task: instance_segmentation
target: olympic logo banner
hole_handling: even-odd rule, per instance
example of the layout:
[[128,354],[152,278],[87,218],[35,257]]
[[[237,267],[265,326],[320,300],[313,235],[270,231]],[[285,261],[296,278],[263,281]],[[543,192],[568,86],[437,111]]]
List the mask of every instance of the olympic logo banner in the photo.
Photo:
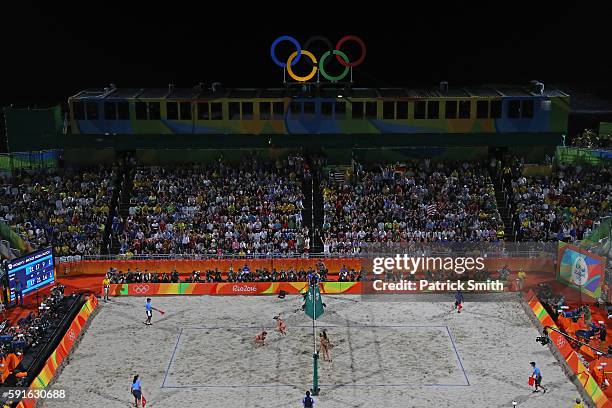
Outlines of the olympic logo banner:
[[[325,37],[321,36],[315,36],[308,39],[302,48],[299,42],[293,37],[287,35],[283,35],[275,39],[272,44],[270,50],[270,54],[273,62],[278,66],[286,70],[289,76],[297,82],[307,82],[314,78],[318,71],[325,79],[334,82],[342,81],[349,73],[351,69],[360,65],[364,62],[367,50],[364,42],[360,37],[353,35],[347,35],[341,38],[333,48],[331,41]],[[341,46],[350,41],[357,43],[361,51],[359,58],[351,62],[345,52],[341,51]],[[290,54],[286,62],[281,61],[276,54],[276,50],[279,44],[284,41],[289,42],[295,47],[295,51]],[[296,74],[293,69],[303,56],[310,61],[312,67],[310,73],[302,76]],[[343,71],[337,75],[331,75],[326,71],[326,67],[328,60],[333,55],[340,65],[344,67]],[[326,50],[319,59],[308,49],[316,41],[324,43]]]

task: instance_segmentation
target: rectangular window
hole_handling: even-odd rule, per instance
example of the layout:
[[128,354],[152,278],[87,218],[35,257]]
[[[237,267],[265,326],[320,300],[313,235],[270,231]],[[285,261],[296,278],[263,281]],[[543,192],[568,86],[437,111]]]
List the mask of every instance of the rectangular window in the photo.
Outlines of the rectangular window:
[[271,118],[271,103],[269,102],[260,102],[259,105],[259,116],[260,120],[270,120]]
[[104,119],[107,120],[116,120],[117,118],[116,105],[114,102],[105,102],[104,105]]
[[376,119],[377,117],[377,102],[375,101],[369,101],[365,102],[365,115],[366,119]]
[[395,102],[391,102],[387,101],[389,102],[383,102],[383,119],[388,119],[392,120],[395,119]]
[[85,107],[83,103],[81,102],[73,102],[73,111],[74,119],[77,120],[84,120],[86,116],[85,115]]
[[276,120],[283,120],[284,118],[285,111],[284,110],[284,102],[273,102],[272,106],[273,110],[273,119]]
[[344,102],[336,102],[335,105],[335,119],[338,120],[345,120],[346,118],[346,103]]
[[502,114],[502,104],[501,100],[492,100],[490,103],[490,118],[497,119],[501,118]]
[[477,101],[477,110],[476,115],[477,119],[487,119],[489,116],[489,102],[487,101]]
[[364,113],[364,103],[362,102],[353,102],[352,105],[352,119],[363,119]]
[[135,114],[136,120],[147,120],[147,107],[145,102],[135,102],[134,107],[135,105]]
[[183,120],[191,120],[192,118],[191,102],[181,102],[180,105],[180,119]]
[[213,102],[211,103],[210,104],[210,112],[211,110],[210,119],[213,120],[223,120],[223,107],[221,102]]
[[118,103],[117,104],[117,115],[119,120],[128,120],[130,119],[129,110],[129,103],[127,102],[120,102]]
[[290,115],[291,119],[298,120],[301,118],[302,112],[302,103],[298,102],[291,102],[290,105]]
[[304,105],[303,110],[304,116],[313,117],[315,113],[315,103],[313,102],[306,102],[302,105]]
[[512,100],[508,102],[508,110],[507,117],[510,118],[519,118],[520,116],[520,101],[518,100]]
[[525,100],[523,102],[522,100],[521,113],[521,117],[524,118],[533,118],[534,110],[533,100]]
[[158,102],[149,102],[148,105],[149,116],[149,120],[160,120],[161,118],[161,114],[160,103]]
[[200,120],[209,120],[210,117],[209,112],[209,103],[207,102],[201,102],[197,104],[198,113],[197,111],[197,119]]
[[87,102],[86,104],[87,118],[89,120],[98,120],[99,116],[98,115],[98,104],[95,102]]
[[439,119],[439,101],[429,101],[428,103],[427,114],[427,118],[430,119]]
[[175,102],[167,102],[166,105],[166,112],[167,116],[166,116],[168,120],[178,120],[178,104]]
[[243,102],[241,103],[242,107],[242,119],[245,120],[250,120],[254,119],[253,106],[253,102]]
[[459,119],[470,119],[471,115],[471,101],[467,100],[465,101],[459,101]]
[[229,102],[228,104],[229,120],[240,120],[240,103],[238,102]]
[[457,117],[457,105],[458,107],[457,101],[446,101],[445,106],[445,118],[448,119],[456,119]]
[[414,119],[424,119],[425,117],[426,109],[426,105],[425,101],[416,101],[414,104]]
[[396,119],[408,119],[408,108],[409,106],[407,101],[398,101],[396,104]]
[[321,102],[321,117],[325,119],[332,119],[333,113],[333,103],[331,102]]

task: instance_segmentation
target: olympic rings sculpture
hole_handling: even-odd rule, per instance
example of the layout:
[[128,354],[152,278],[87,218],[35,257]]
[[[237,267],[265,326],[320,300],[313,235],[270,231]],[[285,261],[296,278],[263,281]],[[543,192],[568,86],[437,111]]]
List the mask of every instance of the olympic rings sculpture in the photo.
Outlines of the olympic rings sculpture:
[[[318,61],[313,53],[302,48],[299,42],[294,38],[287,35],[276,38],[270,47],[270,54],[274,63],[280,67],[287,70],[287,72],[292,79],[299,82],[305,82],[311,80],[316,74],[318,70],[325,79],[334,82],[339,81],[345,78],[349,73],[351,68],[356,67],[362,64],[366,55],[366,46],[362,39],[353,35],[346,35],[339,40],[333,49],[332,44],[327,38],[320,36],[314,36],[307,40],[304,47],[307,48],[315,41],[320,41],[324,43],[328,50],[321,57]],[[293,44],[296,49],[289,57],[287,62],[283,62],[278,59],[276,55],[276,48],[280,42],[287,41]],[[353,41],[357,43],[361,50],[361,55],[356,61],[351,62],[346,54],[339,49],[348,41]],[[310,60],[312,64],[312,70],[307,75],[301,76],[297,75],[292,69],[298,62],[303,55]],[[328,74],[325,69],[328,58],[333,55],[344,68],[343,72],[335,76]]]

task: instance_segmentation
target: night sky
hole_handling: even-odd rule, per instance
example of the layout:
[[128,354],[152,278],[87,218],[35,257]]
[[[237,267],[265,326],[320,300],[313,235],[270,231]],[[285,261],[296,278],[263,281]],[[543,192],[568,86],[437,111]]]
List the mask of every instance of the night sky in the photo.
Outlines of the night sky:
[[573,84],[603,95],[610,94],[612,42],[611,15],[604,5],[580,6],[559,2],[542,5],[537,2],[489,2],[485,4],[426,2],[417,7],[413,2],[388,2],[333,2],[338,8],[332,11],[325,10],[331,2],[294,2],[296,9],[279,2],[253,2],[247,9],[238,2],[228,2],[224,9],[203,1],[198,8],[191,2],[148,2],[135,5],[126,0],[120,2],[83,2],[72,4],[54,1],[35,4],[25,1],[2,5],[10,9],[1,23],[4,80],[0,103],[41,106],[65,101],[69,95],[87,87],[103,87],[113,82],[120,87],[165,87],[170,83],[189,88],[199,82],[209,84],[218,80],[226,87],[276,87],[281,85],[282,75],[269,57],[269,45],[278,35],[289,34],[303,42],[312,35],[324,35],[334,43],[345,34],[359,35],[367,42],[368,51],[365,63],[355,70],[355,86],[436,86],[440,80],[448,80],[451,86],[492,83],[526,84],[534,78],[549,84]]

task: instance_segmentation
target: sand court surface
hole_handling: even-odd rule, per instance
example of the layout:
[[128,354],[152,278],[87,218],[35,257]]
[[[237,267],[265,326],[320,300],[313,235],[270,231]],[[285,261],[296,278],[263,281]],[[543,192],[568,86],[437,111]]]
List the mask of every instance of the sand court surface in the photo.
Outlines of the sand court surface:
[[[304,392],[312,386],[312,322],[301,310],[301,296],[289,296],[284,299],[268,296],[183,296],[153,298],[153,306],[166,311],[163,316],[155,312],[152,326],[145,326],[144,298],[115,298],[101,307],[74,353],[52,387],[67,389],[67,399],[63,401],[44,401],[43,407],[78,407],[85,406],[128,407],[133,402],[129,390],[133,374],[140,373],[148,407],[298,407]],[[568,405],[579,394],[548,349],[535,342],[538,333],[518,301],[507,298],[484,302],[467,300],[463,313],[450,312],[453,298],[419,296],[418,301],[365,301],[359,296],[325,296],[326,312],[317,322],[316,335],[324,328],[335,346],[331,351],[332,362],[320,361],[319,372],[320,396],[316,398],[317,407],[510,407],[514,399],[523,407],[555,408]],[[550,392],[535,394],[527,384],[531,361],[537,361]],[[281,312],[289,328],[286,337],[276,332],[273,316]],[[255,347],[251,339],[264,328],[269,333],[265,347]]]

